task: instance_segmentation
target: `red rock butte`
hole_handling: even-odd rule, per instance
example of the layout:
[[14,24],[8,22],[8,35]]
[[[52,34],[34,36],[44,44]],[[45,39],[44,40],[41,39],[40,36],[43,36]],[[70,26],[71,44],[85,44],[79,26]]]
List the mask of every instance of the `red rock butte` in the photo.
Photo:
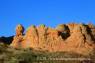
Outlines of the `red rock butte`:
[[20,23],[16,28],[16,35],[15,35],[13,40],[11,44],[9,45],[15,48],[32,48],[36,50],[39,50],[53,52],[73,52],[81,54],[88,54],[94,50],[95,48],[95,26],[91,24],[79,24],[72,23],[68,24],[61,24],[59,25],[55,28],[46,27],[44,24],[43,26],[43,24],[37,27],[33,25],[29,27],[25,33],[24,35],[24,28]]

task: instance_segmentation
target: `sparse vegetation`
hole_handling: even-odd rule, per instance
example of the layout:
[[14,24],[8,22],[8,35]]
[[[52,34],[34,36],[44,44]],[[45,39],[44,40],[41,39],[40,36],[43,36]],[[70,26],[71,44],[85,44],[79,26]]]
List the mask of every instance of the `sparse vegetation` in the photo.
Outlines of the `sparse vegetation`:
[[[50,47],[49,48],[51,50],[51,49],[54,49],[52,47],[54,47],[55,50],[57,50],[56,46],[59,48],[60,45],[60,42],[63,42],[64,44],[63,45],[61,45],[62,47],[63,48],[65,43],[64,43],[66,39],[68,39],[68,37],[72,37],[69,39],[70,41],[67,41],[67,42],[70,42],[71,41],[73,44],[70,43],[70,44],[68,43],[67,45],[64,46],[68,46],[68,44],[71,46],[73,45],[76,45],[77,46],[76,44],[74,44],[75,41],[79,41],[79,42],[77,42],[77,44],[81,45],[82,43],[84,44],[84,43],[87,43],[86,40],[89,42],[91,42],[91,41],[95,41],[95,39],[91,40],[89,39],[91,37],[91,38],[94,37],[95,34],[94,33],[94,30],[92,30],[93,27],[92,26],[89,26],[84,24],[80,24],[80,25],[78,25],[78,27],[75,26],[75,28],[73,33],[75,33],[74,36],[72,36],[71,32],[70,32],[72,29],[70,29],[70,27],[73,28],[74,24],[70,25],[70,27],[68,25],[63,24],[58,26],[57,28],[58,31],[55,31],[55,29],[49,28],[48,27],[45,27],[45,25],[44,24],[41,24],[38,28],[35,27],[35,25],[33,25],[32,26],[28,28],[28,32],[29,34],[27,35],[27,37],[25,37],[25,43],[23,42],[24,41],[23,38],[24,36],[22,35],[23,34],[23,27],[21,25],[18,25],[17,30],[16,30],[16,36],[14,38],[16,37],[16,41],[15,42],[18,44],[18,47],[16,48],[15,47],[13,48],[11,46],[8,45],[11,44],[11,41],[14,45],[17,45],[14,43],[13,36],[12,37],[7,37],[7,38],[6,37],[1,37],[1,40],[0,40],[0,63],[40,63],[41,62],[41,63],[87,63],[88,62],[88,63],[95,63],[95,49],[93,49],[91,48],[91,49],[89,48],[90,45],[88,46],[88,45],[86,47],[88,47],[88,49],[87,48],[85,48],[85,46],[82,47],[78,46],[80,49],[77,50],[82,51],[82,53],[79,54],[76,52],[76,50],[72,52],[66,52],[63,49],[62,50],[60,49],[60,51],[64,51],[64,52],[55,52],[52,50],[52,52],[48,52],[49,50],[46,51],[42,51],[42,49],[40,48],[40,45],[38,49],[41,49],[38,51],[38,50],[34,50],[36,48],[32,49],[32,47],[30,47],[30,43],[29,43],[29,46],[30,48],[28,48],[25,46],[25,48],[27,48],[27,49],[23,49],[23,46],[22,45],[26,44],[27,41],[29,40],[29,42],[31,42],[31,46],[33,46],[33,44],[32,43],[34,43],[37,42],[37,44],[39,44],[38,42],[46,43],[46,45],[45,46],[49,45]],[[78,38],[80,38],[80,37],[84,37],[84,34],[86,38],[82,38],[78,40],[78,39],[74,40],[76,37]],[[21,45],[21,48],[19,48],[19,43],[23,42]],[[81,55],[82,53],[88,53],[88,55]],[[67,47],[67,50],[69,50],[70,49],[72,51],[70,48],[70,47]],[[65,39],[61,41],[60,37],[62,37],[62,39]],[[77,35],[77,31],[80,35]],[[49,43],[47,44],[46,42],[48,41]],[[83,41],[83,42],[80,43],[80,41]],[[88,49],[90,49],[91,51],[89,52],[89,50]],[[40,35],[40,33],[44,33]],[[78,30],[76,28],[79,28]],[[59,39],[56,39],[56,38],[59,38]],[[34,39],[34,40],[31,40],[31,39]],[[91,43],[91,46],[93,43]],[[40,44],[42,46],[43,44]],[[85,52],[85,50],[88,50]],[[40,28],[42,29],[40,30]],[[81,33],[79,33],[80,31]],[[58,35],[60,36],[58,37]],[[40,37],[42,37],[41,39]],[[52,39],[51,37],[53,37]],[[72,38],[74,38],[73,40]],[[45,39],[47,39],[46,41]],[[54,43],[52,43],[54,41]],[[73,43],[72,41],[74,41]],[[58,44],[58,46],[56,44]],[[54,46],[52,46],[53,44]],[[85,48],[85,50],[83,50]],[[41,40],[41,41],[38,41]],[[73,47],[76,48],[76,47]],[[39,27],[41,27],[39,28]],[[49,29],[47,30],[47,29]],[[54,31],[52,32],[52,31]],[[90,32],[88,33],[88,32]],[[32,36],[32,35],[34,35]],[[85,39],[87,39],[85,40]],[[35,44],[34,45],[35,46]],[[39,29],[38,28],[39,28]],[[81,28],[81,29],[80,29]],[[90,28],[91,28],[91,29]],[[48,31],[49,30],[49,31]],[[48,32],[47,31],[48,31]],[[82,36],[83,35],[83,36]],[[55,37],[54,37],[55,36]],[[78,37],[77,37],[78,36]],[[37,38],[36,38],[37,37]],[[55,38],[56,37],[56,38]],[[43,40],[44,39],[44,40]],[[89,40],[89,41],[88,41]],[[13,42],[12,41],[13,41]],[[50,41],[50,42],[49,41]],[[85,42],[84,41],[85,41]],[[58,43],[59,43],[59,44]],[[50,46],[51,45],[51,46]],[[51,47],[52,46],[52,47]],[[60,47],[61,48],[61,47]],[[94,48],[94,47],[93,47]],[[89,53],[88,52],[89,52]]]
[[30,25],[35,28],[37,26],[34,25]]
[[30,27],[27,28],[27,31],[31,29],[31,27],[33,28],[37,27],[35,25],[31,25]]
[[69,30],[68,26],[64,24],[61,24],[56,27],[56,28],[58,31],[65,32],[69,32]]
[[61,32],[60,34],[64,40],[65,39],[68,38],[70,35],[70,31],[68,27],[68,26],[65,25],[65,24],[61,24],[57,26],[56,29],[57,30]]
[[42,27],[45,27],[45,25],[43,24],[39,25]]
[[[94,57],[92,56],[95,56],[95,55],[87,56],[84,56],[79,54],[68,52],[70,53],[66,52],[55,52],[51,53],[43,51],[38,51],[30,49],[16,49],[12,48],[7,45],[1,43],[0,46],[0,63],[37,63],[41,62],[45,63],[43,62],[48,63],[63,63],[61,62],[68,63],[79,63],[82,61],[76,60],[71,60],[65,61],[66,60],[61,60],[59,59],[66,58],[68,59],[69,58],[89,58],[87,57],[92,58]],[[59,60],[57,60],[58,58]]]

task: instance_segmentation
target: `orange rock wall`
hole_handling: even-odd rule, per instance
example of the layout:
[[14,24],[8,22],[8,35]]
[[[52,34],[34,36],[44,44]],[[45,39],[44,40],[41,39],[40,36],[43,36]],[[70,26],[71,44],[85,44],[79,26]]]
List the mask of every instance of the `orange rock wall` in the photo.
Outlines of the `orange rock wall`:
[[[36,50],[44,50],[44,51],[46,50],[51,52],[64,51],[70,51],[82,54],[90,53],[95,47],[95,29],[94,25],[88,24],[90,25],[81,24],[77,24],[72,23],[68,24],[63,24],[65,25],[69,28],[67,29],[66,30],[64,25],[63,28],[63,29],[61,32],[58,27],[60,27],[60,25],[56,28],[50,28],[45,26],[41,26],[41,25],[37,27],[35,26],[30,26],[26,32],[24,36],[23,33],[23,27],[22,25],[18,25],[16,28],[16,36],[14,38],[13,42],[11,44],[12,47],[17,48],[32,48]],[[63,37],[65,36],[66,38]],[[61,28],[62,30],[62,27]],[[70,31],[67,31],[68,30]]]

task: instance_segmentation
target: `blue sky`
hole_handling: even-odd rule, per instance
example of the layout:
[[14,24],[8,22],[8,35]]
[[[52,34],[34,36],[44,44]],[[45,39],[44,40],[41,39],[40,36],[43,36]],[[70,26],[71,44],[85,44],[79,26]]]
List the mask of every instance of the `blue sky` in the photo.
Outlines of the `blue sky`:
[[95,0],[0,0],[0,36],[10,36],[15,34],[15,28],[17,24],[24,24],[22,25],[26,28],[33,24],[35,25],[44,24],[47,26],[55,27],[56,25],[64,23],[69,23],[73,22],[78,23],[90,23],[88,22],[95,24]]

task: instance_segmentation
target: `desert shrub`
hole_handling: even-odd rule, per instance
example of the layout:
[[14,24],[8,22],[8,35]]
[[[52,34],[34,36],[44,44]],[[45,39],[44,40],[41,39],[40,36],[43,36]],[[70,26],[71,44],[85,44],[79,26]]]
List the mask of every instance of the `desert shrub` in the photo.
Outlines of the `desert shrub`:
[[70,31],[67,25],[63,24],[61,24],[57,26],[56,29],[56,30],[60,31],[59,35],[61,35],[63,39],[65,39],[69,37],[70,35]]
[[[69,61],[62,60],[64,61],[53,60],[49,60],[49,58],[61,58],[59,57],[68,58],[84,58],[88,57],[89,58],[93,58],[94,60],[95,56],[95,51],[93,52],[94,53],[87,56],[82,55],[71,52],[53,52],[49,53],[51,52],[42,51],[38,51],[31,49],[27,48],[29,49],[15,49],[7,46],[3,44],[0,44],[0,51],[2,51],[2,53],[0,53],[0,63],[31,63],[35,62],[36,63],[40,62],[47,63],[64,63],[62,62],[67,63],[79,63],[82,61],[75,61],[71,60],[73,61],[69,60],[71,61],[67,60]],[[40,59],[43,58],[43,60]],[[45,60],[46,57],[47,60]]]
[[39,25],[42,27],[45,27],[45,25],[43,24]]
[[35,25],[31,25],[31,26],[35,28]]

